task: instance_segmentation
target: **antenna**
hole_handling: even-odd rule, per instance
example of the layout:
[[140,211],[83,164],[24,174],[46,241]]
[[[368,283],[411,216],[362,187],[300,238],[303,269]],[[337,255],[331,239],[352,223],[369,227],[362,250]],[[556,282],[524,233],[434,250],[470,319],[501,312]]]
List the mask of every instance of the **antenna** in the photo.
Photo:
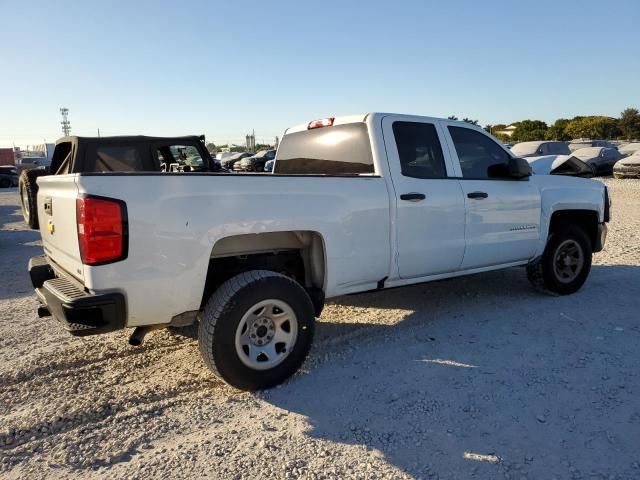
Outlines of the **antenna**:
[[71,130],[71,126],[69,121],[68,119],[69,109],[64,107],[59,109],[62,116],[62,121],[60,122],[62,126],[62,131],[64,135],[65,136],[69,136]]

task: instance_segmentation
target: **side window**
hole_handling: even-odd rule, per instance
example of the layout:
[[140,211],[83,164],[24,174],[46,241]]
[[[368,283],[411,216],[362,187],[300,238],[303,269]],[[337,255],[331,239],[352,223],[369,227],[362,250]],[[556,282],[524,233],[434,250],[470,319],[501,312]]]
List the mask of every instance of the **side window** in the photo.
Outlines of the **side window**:
[[463,178],[485,179],[502,178],[508,178],[508,163],[511,156],[495,142],[487,136],[470,128],[448,126],[461,166]]
[[99,172],[108,172],[113,171],[117,172],[138,171],[144,171],[143,161],[139,151],[135,146],[98,146],[96,153],[95,167],[94,171]]
[[401,166],[402,175],[409,177],[429,179],[436,178],[443,178],[447,176],[445,164],[442,150],[434,124],[411,122],[393,122],[393,130]]
[[157,147],[156,152],[157,157],[160,164],[161,171],[172,172],[177,171],[186,172],[202,170],[205,164],[197,148],[192,145],[180,145],[172,144],[170,145],[164,145]]

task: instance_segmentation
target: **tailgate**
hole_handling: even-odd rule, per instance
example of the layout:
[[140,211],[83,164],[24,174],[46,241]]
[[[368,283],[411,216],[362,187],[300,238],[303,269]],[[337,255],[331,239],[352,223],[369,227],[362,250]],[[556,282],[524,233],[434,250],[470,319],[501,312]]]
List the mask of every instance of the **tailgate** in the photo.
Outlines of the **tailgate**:
[[38,178],[38,216],[44,251],[49,258],[67,272],[82,281],[83,277],[83,266],[80,255],[76,218],[76,200],[78,196],[78,190],[76,182],[76,175],[50,175]]

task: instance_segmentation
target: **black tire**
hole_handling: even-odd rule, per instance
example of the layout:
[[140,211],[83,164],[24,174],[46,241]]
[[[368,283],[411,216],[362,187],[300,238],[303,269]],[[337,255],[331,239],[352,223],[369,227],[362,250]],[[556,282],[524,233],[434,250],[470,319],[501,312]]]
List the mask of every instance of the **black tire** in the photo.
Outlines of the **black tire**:
[[[557,295],[566,295],[574,293],[582,287],[589,274],[592,261],[592,245],[587,235],[581,227],[571,224],[562,227],[552,233],[549,238],[543,255],[539,260],[527,266],[527,277],[534,287],[540,291]],[[582,260],[580,268],[576,267],[573,273],[573,266],[565,265],[563,254],[566,248],[573,248],[577,252],[582,252]],[[567,276],[562,276],[563,269]]]
[[0,178],[0,188],[10,188],[12,185],[12,181],[8,178]]
[[37,178],[47,174],[44,170],[31,169],[22,171],[19,178],[19,191],[23,216],[26,224],[33,229],[38,229],[39,225],[37,213],[37,195],[38,191]]
[[[212,294],[205,307],[198,334],[201,354],[208,367],[219,377],[230,385],[243,390],[255,390],[269,388],[282,383],[299,369],[308,354],[313,339],[315,319],[313,306],[310,297],[300,284],[290,278],[275,272],[264,270],[253,270],[238,275],[225,282]],[[284,303],[294,312],[297,329],[297,335],[283,360],[271,368],[265,369],[253,369],[246,365],[240,357],[236,343],[236,333],[240,330],[242,320],[257,303],[271,299]]]

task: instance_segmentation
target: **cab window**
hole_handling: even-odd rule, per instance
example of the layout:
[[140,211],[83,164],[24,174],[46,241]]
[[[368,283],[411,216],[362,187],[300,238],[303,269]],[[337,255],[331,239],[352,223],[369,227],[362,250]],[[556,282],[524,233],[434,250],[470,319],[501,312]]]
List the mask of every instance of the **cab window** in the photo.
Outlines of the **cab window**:
[[447,176],[443,153],[434,124],[411,122],[393,122],[393,130],[401,166],[402,175],[409,177],[428,179],[443,178]]
[[508,153],[489,137],[481,133],[469,128],[449,126],[448,129],[451,135],[459,160],[462,171],[463,178],[478,179],[502,179],[509,178],[508,173],[508,163],[511,157]]

